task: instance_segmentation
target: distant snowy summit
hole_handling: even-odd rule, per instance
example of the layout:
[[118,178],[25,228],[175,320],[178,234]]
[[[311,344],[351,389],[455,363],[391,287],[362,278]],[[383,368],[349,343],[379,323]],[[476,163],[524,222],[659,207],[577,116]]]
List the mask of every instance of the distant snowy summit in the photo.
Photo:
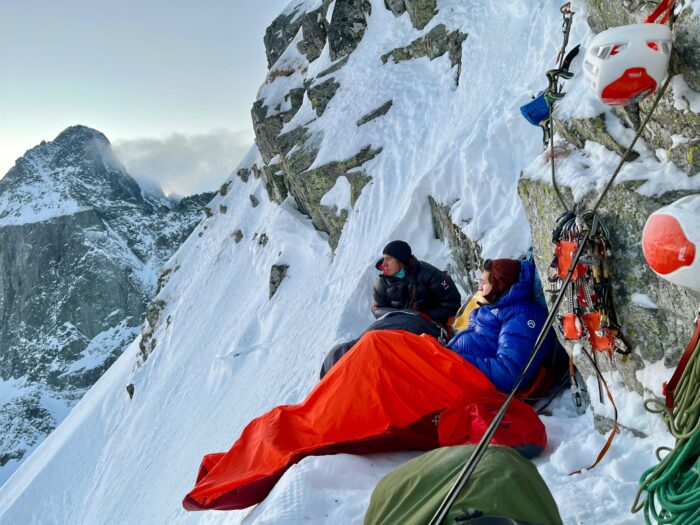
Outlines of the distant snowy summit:
[[150,187],[146,193],[134,179],[130,177],[122,163],[114,156],[108,139],[100,132],[84,126],[72,126],[60,133],[53,142],[44,142],[26,152],[0,182],[0,226],[32,223],[91,209],[107,212],[126,203],[142,207],[144,211],[162,206],[171,207],[172,203],[162,194]]
[[143,187],[133,179],[115,156],[105,134],[84,126],[71,126],[53,140],[30,149],[0,181],[0,485],[14,471],[26,455],[44,439],[138,333],[143,314],[154,293],[159,270],[204,216],[203,209],[214,194],[197,195],[176,201],[166,198],[158,187]]

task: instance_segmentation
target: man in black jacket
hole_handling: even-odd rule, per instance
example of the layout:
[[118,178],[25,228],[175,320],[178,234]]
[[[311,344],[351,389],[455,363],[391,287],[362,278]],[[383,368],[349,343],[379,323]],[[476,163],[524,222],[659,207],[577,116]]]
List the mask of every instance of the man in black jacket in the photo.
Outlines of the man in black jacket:
[[[386,245],[383,251],[383,257],[376,264],[376,268],[382,272],[377,278],[373,288],[374,302],[371,309],[377,320],[369,326],[366,331],[377,330],[403,330],[420,335],[426,333],[441,340],[449,318],[455,315],[461,304],[460,294],[453,281],[446,273],[425,262],[420,261],[413,256],[410,246],[405,241],[395,240]],[[322,378],[360,338],[334,346],[324,360],[320,374]]]
[[452,279],[444,272],[425,262],[417,260],[412,254],[411,248],[406,242],[398,240],[388,243],[383,251],[383,258],[376,263],[376,268],[383,272],[376,280],[373,293],[375,303],[371,308],[378,319],[389,309],[402,310],[413,310],[441,325],[446,325],[447,321],[459,309],[461,297]]

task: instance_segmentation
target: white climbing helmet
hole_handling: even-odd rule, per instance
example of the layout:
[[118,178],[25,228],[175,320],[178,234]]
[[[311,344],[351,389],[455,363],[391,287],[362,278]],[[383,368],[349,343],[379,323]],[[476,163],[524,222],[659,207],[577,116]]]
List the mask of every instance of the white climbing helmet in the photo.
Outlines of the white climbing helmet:
[[595,35],[586,53],[583,69],[589,85],[602,102],[609,105],[626,105],[638,101],[655,92],[667,73],[672,45],[672,34],[668,26],[655,23],[644,23],[611,28]]
[[644,228],[642,239],[643,253],[648,264],[658,275],[675,284],[700,292],[700,194],[684,197],[654,212],[648,219]]

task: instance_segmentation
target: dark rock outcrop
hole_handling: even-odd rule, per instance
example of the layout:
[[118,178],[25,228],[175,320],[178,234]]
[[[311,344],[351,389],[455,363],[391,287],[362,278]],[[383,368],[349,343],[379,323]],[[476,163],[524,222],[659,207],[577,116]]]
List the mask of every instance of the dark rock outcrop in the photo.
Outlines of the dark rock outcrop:
[[408,11],[413,26],[417,29],[423,29],[437,13],[437,0],[385,0],[385,7],[392,12],[395,16],[399,16]]
[[413,25],[417,29],[423,29],[437,13],[437,0],[404,0],[406,9],[408,12]]
[[395,16],[399,16],[405,13],[406,9],[405,0],[385,0],[385,4],[386,8],[392,12]]
[[422,57],[427,57],[432,60],[447,53],[453,66],[457,65],[461,70],[462,44],[468,35],[458,30],[449,32],[444,24],[439,24],[432,29],[425,35],[413,41],[407,46],[395,49],[381,56],[382,63],[386,63],[390,59],[397,63]]
[[312,106],[318,116],[322,116],[329,101],[332,99],[340,85],[336,80],[332,77],[318,84],[311,86],[307,91],[307,96],[308,96]]
[[367,123],[388,113],[393,104],[393,100],[389,100],[376,109],[372,111],[360,118],[357,122],[358,127],[363,125]]
[[336,247],[343,226],[347,218],[347,214],[337,216],[334,211],[321,205],[321,199],[335,184],[338,177],[343,176],[347,177],[351,185],[351,206],[354,204],[362,189],[371,180],[366,173],[354,170],[373,158],[380,153],[381,149],[373,150],[368,146],[351,158],[341,161],[329,163],[316,169],[296,174],[290,174],[287,179],[290,193],[295,197],[301,211],[310,216],[316,228],[330,234],[329,243],[332,248]]
[[[615,354],[615,363],[610,363],[606,358],[598,360],[602,370],[616,369],[621,373],[625,386],[642,394],[642,387],[634,373],[644,367],[644,361],[653,362],[663,359],[667,366],[673,366],[678,360],[692,329],[692,321],[697,309],[697,298],[690,292],[673,285],[657,276],[645,262],[641,249],[641,234],[647,218],[653,211],[681,197],[683,193],[675,192],[652,198],[642,196],[633,189],[637,184],[625,183],[613,187],[600,209],[599,216],[610,232],[612,247],[611,269],[613,281],[614,303],[626,337],[630,340],[634,351],[626,360]],[[519,184],[519,191],[532,229],[535,264],[541,277],[546,284],[547,271],[553,252],[551,230],[560,212],[560,206],[552,186],[545,183],[522,179]],[[632,294],[645,294],[658,308],[652,309],[643,307],[632,300]],[[583,357],[576,357],[576,364],[589,376],[595,372]],[[597,194],[591,192],[579,205],[581,210],[590,208]],[[568,202],[573,202],[573,197],[567,187],[561,187]],[[569,350],[573,352],[573,343],[562,341]]]
[[289,266],[285,264],[276,264],[271,267],[269,282],[269,298],[272,298],[277,291],[282,282],[286,276]]
[[371,14],[371,3],[367,0],[336,0],[328,34],[328,39],[330,55],[331,59],[335,61],[351,53],[356,48],[363,36],[366,29],[368,16]]
[[304,39],[299,45],[299,50],[311,61],[315,60],[320,54],[326,42],[327,34],[327,24],[325,16],[330,0],[325,0],[320,8],[310,12],[300,14],[297,10],[278,16],[266,30],[264,38],[264,42],[267,56],[268,68],[272,67],[289,45],[301,29],[304,35]]
[[450,214],[450,206],[437,202],[433,197],[429,197],[432,218],[435,237],[447,242],[457,267],[447,269],[451,276],[469,293],[475,293],[479,285],[479,276],[481,258],[479,245],[467,237],[462,230],[461,225],[455,225],[452,221]]

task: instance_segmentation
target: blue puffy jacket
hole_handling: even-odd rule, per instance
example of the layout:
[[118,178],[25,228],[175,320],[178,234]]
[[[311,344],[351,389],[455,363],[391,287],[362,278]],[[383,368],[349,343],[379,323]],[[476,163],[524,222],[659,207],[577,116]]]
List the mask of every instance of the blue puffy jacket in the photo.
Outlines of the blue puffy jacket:
[[[535,267],[532,262],[525,260],[521,262],[520,279],[499,299],[493,304],[483,305],[471,313],[469,327],[454,337],[447,346],[482,371],[500,391],[510,391],[515,384],[531,353],[538,335],[548,315],[546,308],[536,301],[534,291]],[[546,340],[533,365],[527,373],[523,386],[527,386],[537,373],[540,363],[551,351],[555,339],[551,329]]]

